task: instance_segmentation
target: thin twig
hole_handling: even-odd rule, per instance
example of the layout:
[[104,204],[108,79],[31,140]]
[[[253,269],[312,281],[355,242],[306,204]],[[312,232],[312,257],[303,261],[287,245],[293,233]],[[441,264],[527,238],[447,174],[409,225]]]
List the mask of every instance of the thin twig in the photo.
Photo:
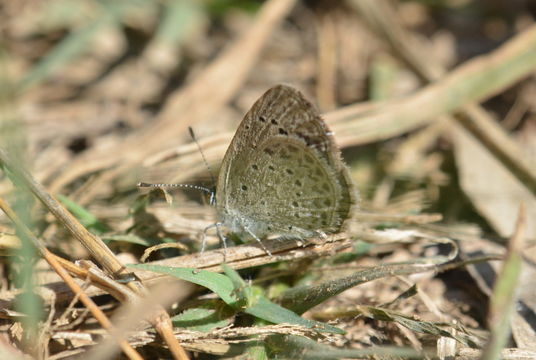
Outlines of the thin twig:
[[[264,250],[256,244],[248,244],[227,248],[226,258],[229,266],[235,269],[242,269],[284,261],[297,261],[301,259],[315,258],[336,253],[349,248],[351,244],[346,234],[337,234],[324,239],[317,239],[321,244],[312,243],[302,244],[292,241],[281,241],[277,239],[263,241],[264,245],[272,252],[273,256],[268,256]],[[200,253],[185,255],[147,263],[147,264],[174,267],[188,267],[219,272],[222,271],[221,266],[223,259],[223,248]],[[152,272],[136,270],[135,275],[147,286],[152,286],[169,280],[170,277]],[[45,285],[54,291],[57,304],[67,302],[71,299],[71,293],[60,284],[54,283]],[[109,292],[108,286],[95,279],[95,287],[87,290],[89,296],[97,296]],[[71,269],[79,278],[84,279],[88,277],[93,280],[92,275],[85,270],[70,264],[78,269]],[[6,292],[2,299],[8,299],[15,295],[11,292]],[[48,303],[47,293],[43,294],[45,303]],[[0,307],[9,303],[0,301]]]
[[2,149],[0,149],[0,164],[2,164],[13,174],[20,183],[16,185],[22,185],[29,189],[69,231],[88,251],[109,273],[115,276],[122,274],[126,274],[125,268],[117,259],[111,250],[106,246],[102,240],[90,232],[69,212],[54,198],[48,193],[44,187],[40,184],[23,168],[14,162],[8,154]]
[[143,360],[137,351],[124,339],[124,337],[115,330],[112,324],[106,316],[62,266],[55,256],[44,247],[35,236],[18,217],[4,200],[0,197],[0,207],[15,225],[19,232],[23,234],[25,239],[29,239],[47,262],[56,272],[69,287],[79,298],[82,303],[89,309],[95,318],[101,325],[105,329],[112,335],[120,346],[125,354],[131,359],[136,359]]
[[[108,273],[115,277],[119,275],[130,275],[108,247],[103,242],[100,238],[90,232],[78,222],[76,218],[69,212],[38,183],[25,169],[14,162],[3,149],[0,149],[0,163],[7,168],[17,181],[17,185],[22,185],[29,189],[57,218],[77,240],[79,240],[90,253]],[[154,317],[148,320],[162,336],[165,339],[170,339],[174,342],[168,345],[174,357],[178,359],[188,359],[186,353],[178,343],[169,336],[172,332],[171,320],[163,307],[159,307],[159,310],[154,312]],[[138,296],[144,296],[147,292],[144,286],[138,281],[130,281],[125,285],[118,284],[117,289],[124,288],[124,293],[128,293],[129,289]]]

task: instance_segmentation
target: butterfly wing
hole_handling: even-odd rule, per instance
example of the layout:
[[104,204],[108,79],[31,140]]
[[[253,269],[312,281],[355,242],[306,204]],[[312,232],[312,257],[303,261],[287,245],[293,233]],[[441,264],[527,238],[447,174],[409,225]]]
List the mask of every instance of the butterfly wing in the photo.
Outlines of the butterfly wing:
[[340,230],[358,200],[347,169],[340,157],[340,153],[333,140],[333,136],[315,109],[300,92],[288,86],[278,85],[265,93],[253,106],[241,123],[225,155],[218,179],[216,198],[217,209],[225,225],[237,233],[252,232],[259,237],[269,234],[276,234],[301,237],[312,236],[319,232],[332,233]]

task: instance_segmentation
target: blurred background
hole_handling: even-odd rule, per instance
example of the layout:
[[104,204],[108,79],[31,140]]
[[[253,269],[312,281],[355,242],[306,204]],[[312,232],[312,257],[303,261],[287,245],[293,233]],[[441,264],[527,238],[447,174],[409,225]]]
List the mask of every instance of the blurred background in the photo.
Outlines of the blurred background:
[[[133,238],[125,236],[140,224],[136,214],[140,192],[137,181],[195,183],[210,187],[215,185],[187,128],[191,126],[214,173],[239,123],[254,101],[272,86],[284,82],[300,89],[318,108],[335,134],[362,198],[362,212],[393,215],[441,214],[443,219],[436,230],[457,238],[471,237],[470,247],[495,250],[512,234],[521,199],[528,205],[526,236],[532,247],[536,238],[535,160],[536,154],[536,84],[533,64],[518,71],[516,62],[486,76],[488,63],[477,63],[462,76],[456,75],[465,65],[493,53],[521,34],[533,31],[536,2],[529,0],[344,1],[312,0],[307,1],[127,0],[104,1],[94,0],[0,0],[0,147],[28,168],[33,176],[80,218],[90,230],[100,234],[116,252],[131,253],[132,259],[139,257],[141,247],[175,240],[195,241],[201,229],[215,220],[203,194],[175,191],[173,207],[164,202],[150,211],[165,232],[138,230]],[[87,257],[86,250],[69,238],[41,206],[28,199],[26,209],[36,231],[50,247],[72,259]],[[482,134],[498,130],[512,146],[506,158],[491,150],[496,140],[484,141],[450,114],[467,111],[468,103],[478,108],[464,118],[470,118],[477,112],[485,118]],[[0,176],[0,196],[13,200],[20,194],[2,172]],[[13,232],[8,220],[0,214],[0,232]],[[479,94],[470,85],[463,82],[479,75]],[[535,55],[535,41],[516,47]],[[496,86],[495,79],[513,76]],[[2,237],[3,247],[10,248],[7,237]]]

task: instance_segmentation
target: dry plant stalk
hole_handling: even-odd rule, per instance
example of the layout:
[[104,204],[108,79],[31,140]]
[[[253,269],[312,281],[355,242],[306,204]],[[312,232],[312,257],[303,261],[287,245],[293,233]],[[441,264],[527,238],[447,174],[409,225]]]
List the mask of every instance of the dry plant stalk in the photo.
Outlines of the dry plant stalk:
[[[18,181],[31,191],[56,217],[70,232],[74,237],[82,243],[90,253],[106,270],[110,274],[115,277],[121,275],[128,275],[124,267],[106,245],[102,241],[99,237],[95,236],[82,226],[74,216],[70,213],[55,199],[47,192],[41,184],[37,183],[27,171],[16,164],[13,161],[4,150],[0,149],[0,163],[8,169]],[[178,359],[188,359],[186,353],[174,338],[169,334],[172,334],[172,329],[170,317],[162,306],[158,312],[149,320],[166,341],[172,341],[168,344],[174,356]],[[118,289],[125,288],[125,292],[133,292],[137,297],[144,296],[147,292],[143,284],[137,281],[130,281],[125,285],[117,286]],[[52,257],[49,258],[58,265],[59,263]],[[37,247],[43,252],[44,246]],[[125,296],[123,300],[131,298]],[[36,238],[37,245],[39,243]]]
[[[429,86],[429,96],[437,101],[431,101],[431,107],[445,108],[449,112],[463,105],[458,113],[454,118],[469,132],[474,136],[516,176],[532,193],[536,195],[536,164],[530,162],[519,147],[505,131],[477,103],[499,92],[513,83],[533,72],[536,67],[536,25],[531,27],[490,54],[476,58],[447,74],[430,56],[433,52],[415,39],[400,23],[398,16],[390,3],[384,1],[354,0],[352,4],[363,16],[364,20],[381,35],[415,72],[421,79],[429,83],[439,83],[438,89]],[[443,95],[434,96],[433,91],[445,92]],[[451,104],[442,99],[454,99]],[[456,104],[459,100],[463,100],[464,104]],[[427,114],[432,120],[434,115]],[[418,109],[422,112],[422,107],[414,107]]]
[[110,321],[102,311],[73,279],[53,254],[48,251],[18,217],[4,200],[0,198],[0,207],[15,225],[18,230],[23,234],[25,238],[29,239],[46,261],[63,280],[80,300],[89,310],[101,325],[105,329],[109,332],[112,337],[119,345],[125,354],[131,359],[137,359],[141,360],[142,358],[135,350],[114,327]]

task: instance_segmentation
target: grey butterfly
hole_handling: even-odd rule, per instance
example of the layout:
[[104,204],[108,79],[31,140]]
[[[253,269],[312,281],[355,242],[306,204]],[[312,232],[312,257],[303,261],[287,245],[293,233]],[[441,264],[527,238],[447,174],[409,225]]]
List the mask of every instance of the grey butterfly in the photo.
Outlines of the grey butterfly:
[[242,237],[256,239],[263,246],[261,239],[269,235],[277,235],[287,238],[302,239],[340,231],[357,203],[358,197],[347,169],[340,157],[340,152],[334,142],[333,136],[315,108],[297,89],[283,85],[276,85],[260,97],[244,117],[224,157],[217,182],[215,200],[217,211],[221,220],[216,226],[222,225]]

